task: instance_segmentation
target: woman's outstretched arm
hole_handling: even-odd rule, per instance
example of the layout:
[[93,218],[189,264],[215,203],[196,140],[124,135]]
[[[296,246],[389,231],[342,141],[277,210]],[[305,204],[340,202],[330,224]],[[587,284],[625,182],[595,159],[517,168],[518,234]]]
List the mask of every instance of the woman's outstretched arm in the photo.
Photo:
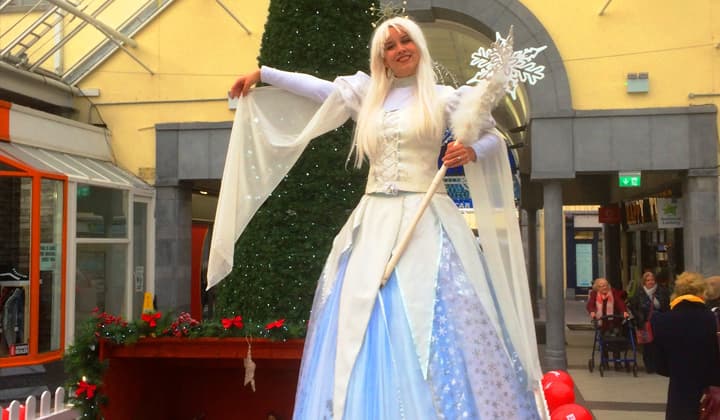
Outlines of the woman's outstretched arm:
[[322,102],[334,91],[335,87],[333,83],[307,74],[279,70],[266,66],[262,66],[261,68],[249,73],[240,76],[232,86],[229,93],[232,98],[246,95],[252,86],[261,81],[290,92],[310,99],[320,103]]

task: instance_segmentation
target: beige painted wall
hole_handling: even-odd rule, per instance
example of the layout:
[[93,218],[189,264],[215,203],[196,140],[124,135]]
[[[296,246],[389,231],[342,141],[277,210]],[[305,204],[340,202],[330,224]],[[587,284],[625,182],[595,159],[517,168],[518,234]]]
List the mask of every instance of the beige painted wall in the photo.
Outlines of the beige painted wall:
[[83,99],[77,99],[78,107],[86,109],[86,119],[96,122],[99,116],[112,132],[114,153],[120,165],[139,175],[142,168],[155,168],[155,124],[170,122],[227,121],[233,119],[233,112],[228,109],[226,94],[237,75],[255,68],[269,2],[265,0],[253,2],[249,8],[246,2],[224,2],[250,31],[250,35],[215,2],[204,0],[184,0],[175,2],[134,38],[140,46],[134,52],[155,74],[151,75],[124,53],[118,52],[79,83],[80,88],[100,88],[101,96],[92,99],[94,111],[88,112]]
[[[598,15],[607,0],[578,1],[574,0],[522,0],[547,29],[557,46],[569,76],[574,109],[599,109],[683,106],[720,102],[720,97],[689,100],[688,93],[720,93],[720,3],[715,0],[691,0],[681,3],[652,0],[615,0],[610,2],[602,15]],[[650,76],[650,92],[646,94],[626,94],[625,80],[627,72],[648,72]]]

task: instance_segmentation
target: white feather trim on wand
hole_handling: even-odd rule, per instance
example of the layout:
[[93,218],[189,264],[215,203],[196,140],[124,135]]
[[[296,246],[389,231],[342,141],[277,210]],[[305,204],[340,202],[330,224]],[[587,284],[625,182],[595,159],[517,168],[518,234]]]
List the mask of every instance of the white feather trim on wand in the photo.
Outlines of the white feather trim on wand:
[[450,127],[456,140],[467,146],[471,144],[479,138],[481,133],[495,127],[491,112],[505,95],[510,83],[513,49],[513,35],[511,26],[508,36],[504,41],[501,37],[492,44],[491,60],[493,69],[488,78],[479,82],[461,98],[456,112],[451,116]]

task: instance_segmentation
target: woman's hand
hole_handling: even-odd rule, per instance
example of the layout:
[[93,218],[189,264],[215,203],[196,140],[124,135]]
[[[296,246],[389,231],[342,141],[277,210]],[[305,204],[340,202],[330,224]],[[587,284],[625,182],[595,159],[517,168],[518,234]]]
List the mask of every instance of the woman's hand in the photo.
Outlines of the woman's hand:
[[595,319],[596,317],[596,313],[594,312],[590,312],[590,315],[591,319]]
[[471,147],[462,145],[462,144],[456,141],[449,144],[443,157],[443,162],[447,168],[452,168],[460,166],[476,160],[476,155],[474,149]]
[[261,77],[260,72],[260,68],[254,71],[241,76],[235,82],[230,89],[229,94],[230,98],[235,98],[247,95],[251,87],[252,86],[260,81]]

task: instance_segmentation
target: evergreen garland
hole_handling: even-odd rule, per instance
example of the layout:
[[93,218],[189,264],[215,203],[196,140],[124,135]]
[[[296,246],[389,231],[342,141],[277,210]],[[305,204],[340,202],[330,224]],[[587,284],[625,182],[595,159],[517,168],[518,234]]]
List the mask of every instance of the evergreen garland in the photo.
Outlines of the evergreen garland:
[[[235,250],[235,267],[231,273],[217,288],[216,315],[250,314],[257,319],[286,318],[289,325],[305,325],[308,318],[316,285],[334,237],[348,218],[364,191],[366,172],[353,169],[351,163],[346,165],[351,143],[353,125],[346,125],[313,141],[293,168],[254,217],[237,243]],[[329,80],[361,70],[368,71],[368,41],[371,37],[373,17],[370,11],[371,0],[271,0],[258,63],[280,69],[305,73]]]
[[69,400],[81,413],[80,419],[102,419],[101,407],[109,402],[103,391],[103,378],[108,366],[108,360],[101,361],[99,357],[101,341],[108,345],[131,345],[144,338],[179,337],[190,339],[204,337],[254,337],[282,341],[292,337],[298,337],[304,333],[304,326],[286,324],[283,318],[260,324],[245,320],[239,315],[229,318],[199,322],[183,311],[177,318],[171,313],[152,312],[143,314],[140,319],[128,322],[117,316],[96,310],[93,315],[81,324],[77,329],[74,342],[65,352],[63,360],[67,376],[66,389],[70,390]]

